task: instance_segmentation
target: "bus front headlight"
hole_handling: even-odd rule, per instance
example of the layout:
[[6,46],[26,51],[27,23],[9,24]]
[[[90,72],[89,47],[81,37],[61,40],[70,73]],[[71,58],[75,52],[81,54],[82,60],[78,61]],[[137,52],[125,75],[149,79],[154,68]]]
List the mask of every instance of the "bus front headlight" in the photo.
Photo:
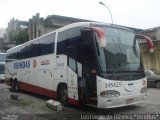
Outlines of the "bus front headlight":
[[108,91],[104,91],[100,93],[100,96],[104,98],[109,98],[116,97],[120,96],[120,93],[118,91],[112,90],[106,90]]

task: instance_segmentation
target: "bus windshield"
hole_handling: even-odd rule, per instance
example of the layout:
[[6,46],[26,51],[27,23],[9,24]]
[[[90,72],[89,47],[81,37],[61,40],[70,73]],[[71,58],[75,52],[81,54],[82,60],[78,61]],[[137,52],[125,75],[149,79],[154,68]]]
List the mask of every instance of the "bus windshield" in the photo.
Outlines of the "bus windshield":
[[140,57],[138,43],[134,40],[135,36],[135,34],[131,31],[123,29],[118,28],[101,26],[101,28],[105,31],[106,35],[107,44],[106,47],[99,47],[99,56],[98,56],[101,72],[103,74],[118,74],[128,72],[140,72],[140,70],[142,70],[140,62]]

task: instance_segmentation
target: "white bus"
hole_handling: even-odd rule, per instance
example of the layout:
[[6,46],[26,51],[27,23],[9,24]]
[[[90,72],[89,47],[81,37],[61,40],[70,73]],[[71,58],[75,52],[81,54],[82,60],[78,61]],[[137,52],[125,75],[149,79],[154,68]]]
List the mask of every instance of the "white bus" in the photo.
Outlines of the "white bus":
[[68,25],[50,33],[23,44],[10,49],[7,51],[6,70],[6,83],[12,87],[13,91],[24,90],[57,99],[63,103],[63,104],[86,105],[94,106],[98,108],[110,108],[131,105],[140,102],[146,98],[146,91],[147,83],[143,67],[141,60],[139,47],[136,39],[146,39],[149,49],[153,51],[153,44],[149,38],[145,36],[135,35],[134,32],[128,29],[112,25],[94,22],[85,22],[83,23],[76,23]]
[[5,78],[5,63],[6,57],[6,53],[0,53],[0,82],[4,82]]

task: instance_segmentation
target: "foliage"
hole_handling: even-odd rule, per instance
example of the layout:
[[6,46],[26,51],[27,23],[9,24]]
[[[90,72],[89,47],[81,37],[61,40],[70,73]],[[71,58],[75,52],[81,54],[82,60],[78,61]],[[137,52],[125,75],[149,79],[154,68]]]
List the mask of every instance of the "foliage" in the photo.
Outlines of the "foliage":
[[29,40],[29,36],[26,30],[24,29],[22,29],[17,32],[15,33],[17,34],[12,35],[10,39],[10,42],[15,44],[18,45],[23,43]]

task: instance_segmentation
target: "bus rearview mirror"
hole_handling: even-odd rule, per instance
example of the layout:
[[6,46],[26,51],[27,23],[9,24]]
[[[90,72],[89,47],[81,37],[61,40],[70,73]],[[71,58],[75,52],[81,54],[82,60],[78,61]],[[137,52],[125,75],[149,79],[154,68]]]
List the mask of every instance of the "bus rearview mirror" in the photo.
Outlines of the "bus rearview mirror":
[[107,46],[106,35],[105,31],[101,28],[97,27],[93,27],[92,29],[96,32],[98,39],[98,43],[100,48],[105,48]]
[[143,41],[147,43],[147,47],[148,47],[150,53],[153,53],[154,51],[154,46],[152,41],[151,38],[145,35],[141,35],[137,34],[135,37],[136,41],[137,39],[141,40],[145,40],[146,41]]

